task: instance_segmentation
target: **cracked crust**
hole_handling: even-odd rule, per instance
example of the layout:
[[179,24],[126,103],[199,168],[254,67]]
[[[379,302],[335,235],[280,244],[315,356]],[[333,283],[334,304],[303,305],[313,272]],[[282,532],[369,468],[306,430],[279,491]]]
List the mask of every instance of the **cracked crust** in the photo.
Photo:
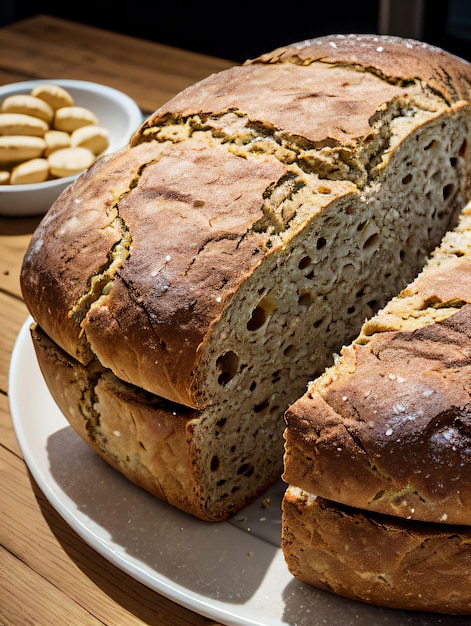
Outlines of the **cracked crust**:
[[[260,283],[272,264],[270,257],[298,244],[299,233],[320,230],[315,221],[321,212],[348,210],[357,215],[359,230],[368,224],[370,252],[381,250],[377,262],[396,265],[390,243],[385,246],[378,237],[378,229],[384,233],[412,229],[414,220],[425,219],[431,229],[402,244],[403,263],[385,277],[371,276],[384,284],[384,294],[372,294],[355,306],[356,318],[348,321],[354,333],[359,321],[379,306],[411,279],[465,200],[469,190],[465,88],[470,86],[461,79],[447,101],[426,83],[435,67],[434,81],[445,66],[451,78],[469,69],[466,64],[439,50],[413,47],[387,37],[380,55],[376,39],[360,38],[364,67],[352,50],[352,38],[336,40],[336,54],[345,44],[345,55],[325,61],[324,46],[330,50],[330,39],[315,40],[279,54],[221,72],[182,92],[154,113],[137,132],[129,149],[98,162],[57,201],[35,234],[25,257],[21,280],[25,299],[33,316],[59,345],[85,365],[94,355],[117,376],[173,401],[201,409],[211,401],[218,386],[207,380],[216,348],[210,345],[214,327],[225,323],[225,313],[238,292],[251,278]],[[404,47],[417,72],[424,66],[424,78],[410,75],[410,60],[402,77],[384,79],[379,71],[384,60],[384,75],[390,72],[390,59]],[[428,149],[445,125],[444,137],[456,137],[440,156]],[[326,224],[315,239],[330,241],[339,225]],[[416,180],[407,190],[410,169],[423,170],[424,181]],[[403,146],[414,146],[415,134],[429,160]],[[389,205],[390,216],[376,218],[370,210]],[[402,216],[409,201],[415,203],[418,216]],[[420,195],[432,175],[433,186],[423,199]],[[387,171],[400,172],[396,189]],[[352,265],[369,263],[365,254]],[[357,293],[366,293],[360,279]],[[310,372],[311,376],[321,371],[322,364]],[[328,261],[315,251],[321,262]],[[352,63],[344,61],[352,53]]]
[[248,63],[310,63],[314,61],[354,68],[360,71],[368,72],[391,84],[405,86],[412,85],[418,80],[450,104],[459,100],[468,100],[468,86],[469,80],[468,71],[460,59],[433,45],[411,39],[384,35],[380,36],[365,34],[339,34],[298,42],[291,45],[279,48]]

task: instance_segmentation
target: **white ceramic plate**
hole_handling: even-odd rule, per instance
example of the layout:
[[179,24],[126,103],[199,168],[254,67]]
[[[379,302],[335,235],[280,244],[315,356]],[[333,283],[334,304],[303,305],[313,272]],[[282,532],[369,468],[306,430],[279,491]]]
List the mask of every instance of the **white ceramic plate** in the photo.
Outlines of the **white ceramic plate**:
[[[460,626],[471,623],[471,617],[447,616],[391,610],[350,601],[306,586],[293,578],[287,571],[279,545],[280,529],[280,503],[283,487],[281,482],[257,502],[236,515],[231,522],[212,524],[197,520],[157,500],[125,479],[106,464],[72,430],[50,396],[39,369],[29,333],[29,326],[32,320],[28,317],[17,339],[11,360],[9,386],[10,406],[16,435],[26,462],[35,480],[52,505],[86,543],[119,568],[158,593],[195,612],[229,626],[351,626],[407,626]],[[262,503],[269,495],[271,504],[267,509]]]

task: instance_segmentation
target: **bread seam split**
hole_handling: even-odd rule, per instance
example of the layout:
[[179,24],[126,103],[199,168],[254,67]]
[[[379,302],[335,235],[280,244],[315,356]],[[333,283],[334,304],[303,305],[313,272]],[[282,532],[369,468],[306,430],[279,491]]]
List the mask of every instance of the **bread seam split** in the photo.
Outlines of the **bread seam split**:
[[[358,188],[362,188],[377,177],[383,156],[390,148],[389,141],[393,132],[388,129],[392,123],[400,121],[404,118],[423,117],[424,121],[436,113],[443,99],[429,97],[424,98],[423,89],[419,82],[420,98],[409,93],[395,97],[387,104],[387,108],[378,112],[369,122],[372,130],[372,136],[357,145],[346,146],[338,139],[323,139],[319,141],[310,141],[300,136],[285,134],[275,127],[264,125],[260,120],[252,120],[248,114],[243,111],[232,108],[212,113],[196,112],[183,117],[176,116],[172,118],[164,116],[157,125],[154,121],[145,126],[141,135],[135,138],[134,145],[145,141],[176,142],[184,140],[196,133],[210,133],[212,139],[217,141],[234,153],[247,158],[255,154],[274,154],[277,159],[294,169],[290,174],[295,177],[298,167],[301,173],[315,173],[320,179],[352,181]],[[465,103],[459,102],[447,106],[458,109]],[[380,141],[375,150],[373,129]],[[230,118],[227,128],[222,125]],[[365,148],[371,144],[374,150]],[[316,97],[309,93],[309,98]]]

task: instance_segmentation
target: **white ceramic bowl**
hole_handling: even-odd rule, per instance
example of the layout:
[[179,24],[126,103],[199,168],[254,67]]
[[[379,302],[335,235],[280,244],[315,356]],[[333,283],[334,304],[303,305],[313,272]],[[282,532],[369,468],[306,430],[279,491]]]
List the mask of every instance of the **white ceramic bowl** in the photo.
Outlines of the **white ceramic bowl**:
[[[126,145],[131,137],[143,121],[143,116],[136,102],[125,94],[113,88],[87,81],[57,79],[24,81],[0,86],[0,102],[10,95],[21,93],[29,93],[33,87],[39,84],[50,84],[59,85],[66,89],[72,96],[76,105],[85,107],[92,111],[98,117],[101,126],[107,129],[109,134],[109,146],[105,153],[110,153]],[[32,184],[0,185],[0,215],[11,216],[26,216],[39,215],[45,213],[59,195],[78,175]]]

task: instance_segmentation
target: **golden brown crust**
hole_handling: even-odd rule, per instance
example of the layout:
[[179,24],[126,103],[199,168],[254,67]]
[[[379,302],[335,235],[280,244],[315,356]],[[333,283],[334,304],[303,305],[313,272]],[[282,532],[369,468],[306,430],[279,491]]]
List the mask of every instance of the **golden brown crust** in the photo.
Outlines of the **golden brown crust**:
[[445,321],[410,332],[393,332],[374,335],[367,345],[354,345],[344,352],[342,374],[321,393],[313,389],[287,411],[285,481],[328,499],[362,509],[433,522],[471,524],[471,509],[468,477],[471,471],[471,397],[471,361],[469,355],[471,336],[471,305],[467,305]]
[[291,573],[302,581],[324,590],[362,602],[406,610],[445,613],[469,614],[471,605],[471,592],[469,584],[469,573],[471,566],[471,527],[413,522],[398,518],[371,514],[339,505],[324,499],[311,497],[299,490],[289,488],[283,502],[283,547]]
[[[23,294],[29,310],[40,319],[44,330],[65,350],[84,364],[88,363],[93,357],[80,326],[82,320],[81,309],[86,310],[87,304],[76,306],[77,302],[83,301],[90,290],[91,277],[100,275],[109,264],[110,251],[123,240],[123,227],[114,208],[117,201],[128,189],[129,181],[134,179],[141,165],[154,155],[154,146],[148,145],[135,152],[135,159],[130,160],[125,152],[103,157],[64,191],[59,200],[43,219],[34,233],[34,240],[24,258],[22,272]],[[75,306],[76,314],[72,314]]]
[[381,36],[370,34],[348,34],[344,35],[330,35],[300,42],[280,48],[251,61],[251,63],[280,63],[297,61],[310,64],[314,61],[351,66],[357,65],[366,71],[379,74],[391,83],[406,85],[418,79],[428,85],[450,103],[468,99],[468,70],[463,60],[450,54],[442,49],[429,44],[411,39],[392,36]]
[[[224,304],[223,300],[259,262],[267,236],[249,229],[262,217],[263,191],[285,172],[283,165],[273,158],[251,163],[231,155],[217,146],[210,146],[198,141],[189,141],[167,151],[155,142],[140,145],[129,153],[109,157],[99,162],[64,194],[36,231],[33,243],[25,257],[22,276],[26,304],[44,329],[64,349],[85,364],[96,354],[103,365],[113,370],[118,377],[174,401],[189,405],[195,405],[192,377],[198,358],[198,348]],[[42,284],[38,300],[35,284]],[[220,208],[234,206],[225,214]]]
[[196,114],[204,119],[210,115],[218,115],[227,111],[234,111],[241,117],[266,126],[268,132],[302,138],[306,141],[318,143],[328,142],[346,145],[371,140],[374,133],[369,122],[381,105],[404,94],[404,87],[385,83],[373,75],[363,72],[353,72],[334,67],[327,72],[322,65],[299,65],[292,63],[276,65],[249,65],[234,67],[220,74],[212,75],[202,83],[189,88],[158,109],[145,123],[133,140],[135,145],[146,139],[146,128],[151,129],[163,119],[179,116],[186,118]]
[[[119,204],[119,213],[131,235],[130,256],[116,277],[108,295],[95,303],[82,324],[93,352],[99,355],[102,364],[113,369],[117,376],[171,400],[191,406],[195,404],[193,373],[197,367],[199,346],[204,340],[210,325],[222,310],[224,298],[233,291],[257,263],[263,253],[266,236],[249,230],[260,217],[264,189],[284,173],[283,165],[273,159],[255,164],[232,156],[217,146],[211,147],[198,143],[187,142],[162,155],[157,163],[149,165],[141,175],[139,183]],[[158,249],[154,250],[154,238],[148,234],[153,228],[164,233],[158,240]],[[220,213],[222,207],[233,206],[229,214]],[[209,182],[217,168],[217,180]],[[205,189],[209,184],[211,188],[210,198]]]
[[[383,102],[402,96],[411,96],[418,81],[425,91],[435,92],[450,105],[469,99],[469,66],[464,60],[454,57],[442,49],[412,40],[395,37],[351,34],[328,36],[300,42],[280,48],[222,73],[212,75],[197,85],[189,87],[160,108],[146,121],[133,140],[135,144],[145,139],[146,129],[150,129],[162,119],[199,114],[203,117],[228,110],[236,111],[252,120],[271,124],[276,132],[300,136],[312,142],[336,141],[343,145],[367,139],[372,131],[369,122]],[[327,73],[322,71],[327,65],[331,66]],[[252,83],[255,89],[248,87]]]

